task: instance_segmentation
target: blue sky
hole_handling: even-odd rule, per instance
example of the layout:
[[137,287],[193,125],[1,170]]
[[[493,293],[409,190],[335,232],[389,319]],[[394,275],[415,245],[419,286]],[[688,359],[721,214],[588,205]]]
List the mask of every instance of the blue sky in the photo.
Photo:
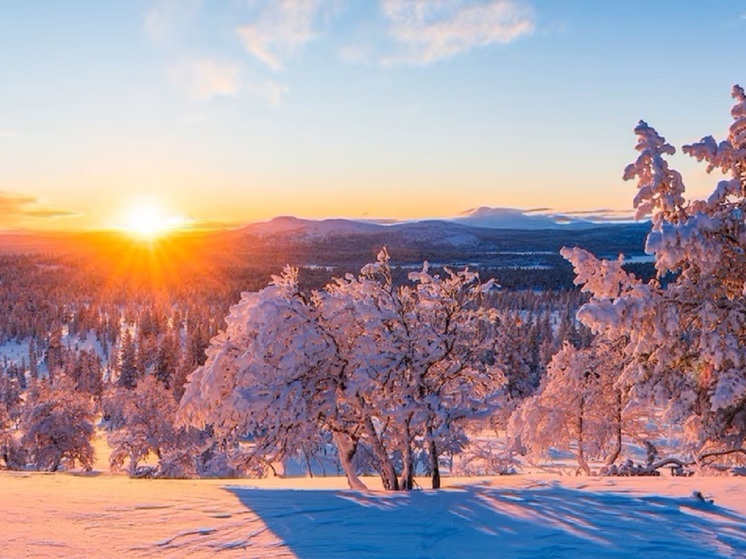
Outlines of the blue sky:
[[[709,134],[723,138],[729,125],[730,85],[746,81],[742,42],[746,29],[746,2],[499,0],[199,0],[70,1],[0,0],[0,228],[82,228],[111,226],[126,208],[144,199],[193,222],[228,223],[266,219],[276,215],[413,218],[450,216],[476,206],[549,207],[561,210],[629,209],[635,186],[620,180],[624,165],[635,158],[633,127],[642,117],[677,146]],[[675,157],[693,195],[704,195],[714,182],[693,162]]]

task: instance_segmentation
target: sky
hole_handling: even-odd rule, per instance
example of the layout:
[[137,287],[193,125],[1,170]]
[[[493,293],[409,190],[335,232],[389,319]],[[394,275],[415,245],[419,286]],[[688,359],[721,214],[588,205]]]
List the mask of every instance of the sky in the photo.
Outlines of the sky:
[[[279,216],[413,219],[449,217],[475,207],[551,208],[560,211],[630,210],[636,186],[620,179],[625,165],[635,159],[633,127],[643,118],[677,147],[710,134],[722,140],[730,123],[731,85],[746,82],[743,38],[746,34],[746,1],[688,2],[681,0],[139,0],[0,0],[0,229],[93,229],[117,226],[132,208],[149,205],[180,223],[194,227],[227,226]],[[671,164],[683,171],[691,196],[704,196],[717,181],[696,164],[676,155]]]

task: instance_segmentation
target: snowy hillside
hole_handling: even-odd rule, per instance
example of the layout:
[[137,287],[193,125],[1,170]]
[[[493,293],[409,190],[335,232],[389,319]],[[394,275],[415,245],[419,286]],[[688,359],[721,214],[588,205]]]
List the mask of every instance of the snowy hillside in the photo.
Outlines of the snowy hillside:
[[350,235],[380,232],[385,226],[373,223],[344,219],[311,220],[288,216],[280,216],[267,222],[257,223],[246,226],[245,231],[264,236],[291,233],[302,236],[311,237],[322,237],[332,235]]

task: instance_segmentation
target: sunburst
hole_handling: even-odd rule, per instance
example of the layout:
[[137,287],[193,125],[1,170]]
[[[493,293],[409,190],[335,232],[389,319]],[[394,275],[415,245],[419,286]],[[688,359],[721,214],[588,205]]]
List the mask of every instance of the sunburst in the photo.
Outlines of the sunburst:
[[135,238],[148,241],[153,241],[167,234],[184,228],[186,224],[185,218],[167,213],[158,205],[151,201],[141,201],[129,207],[125,214],[121,229],[129,235]]

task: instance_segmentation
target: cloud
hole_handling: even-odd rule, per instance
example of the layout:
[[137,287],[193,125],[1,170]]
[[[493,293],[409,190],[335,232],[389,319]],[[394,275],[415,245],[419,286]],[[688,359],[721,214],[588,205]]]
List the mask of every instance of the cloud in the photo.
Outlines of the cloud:
[[17,194],[0,192],[0,215],[9,213],[10,212],[20,212],[23,207],[32,204],[36,203],[36,198],[29,196],[21,195]]
[[[180,48],[198,32],[200,37],[216,36],[215,18],[207,17],[209,4],[203,0],[153,0],[143,22],[145,34],[166,52],[182,54],[166,70],[168,77],[177,89],[193,100],[204,101],[226,96],[236,97],[240,94],[262,98],[271,106],[278,106],[289,88],[271,78],[271,72],[282,72],[291,60],[310,43],[330,31],[332,19],[352,4],[346,0],[237,0],[238,9],[232,11],[228,23],[235,31],[234,40],[242,46],[248,55],[245,60],[208,55],[195,57],[193,50]],[[367,10],[349,10],[350,20],[357,29],[341,37],[349,44],[337,52],[343,60],[354,63],[379,62],[385,64],[430,64],[480,47],[509,42],[534,32],[534,13],[524,0],[378,0],[375,4],[383,17],[373,21],[362,21],[359,15]],[[249,58],[259,62],[258,68],[247,65]],[[233,18],[243,13],[243,21]]]
[[182,62],[170,68],[167,73],[173,84],[193,100],[203,101],[219,96],[236,96],[240,90],[241,82],[241,69],[239,64],[229,60],[210,58],[198,58],[198,59]]
[[237,28],[238,35],[247,51],[274,71],[281,71],[289,59],[303,46],[317,37],[326,18],[336,10],[337,2],[333,0],[264,0],[251,3],[257,7],[252,22]]
[[41,208],[37,209],[28,209],[25,213],[26,216],[34,218],[47,219],[54,219],[76,217],[80,217],[80,213],[68,210],[49,208]]
[[598,208],[600,209],[582,210],[571,210],[562,212],[562,215],[578,218],[594,222],[615,222],[613,221],[626,222],[635,221],[634,211],[625,209],[622,210],[606,208]]
[[145,15],[143,29],[147,37],[155,43],[168,43],[191,28],[201,8],[202,0],[156,0]]
[[473,49],[497,43],[506,44],[522,36],[532,34],[535,28],[533,10],[526,4],[516,0],[382,0],[382,8],[389,25],[389,33],[398,46],[397,52],[382,59],[385,64],[407,63],[412,64],[427,64],[439,61]]
[[245,221],[241,220],[235,220],[216,218],[189,218],[182,228],[183,230],[198,231],[209,231],[231,229],[237,228],[245,225]]
[[547,207],[542,208],[534,208],[526,210],[522,210],[524,214],[539,214],[547,216],[559,221],[564,221],[581,219],[585,221],[598,222],[629,222],[634,221],[634,211],[626,209],[598,208],[594,209],[569,210],[563,211]]
[[74,211],[46,206],[37,197],[5,192],[0,192],[0,229],[20,226],[25,224],[30,220],[48,220],[75,217],[81,215]]

